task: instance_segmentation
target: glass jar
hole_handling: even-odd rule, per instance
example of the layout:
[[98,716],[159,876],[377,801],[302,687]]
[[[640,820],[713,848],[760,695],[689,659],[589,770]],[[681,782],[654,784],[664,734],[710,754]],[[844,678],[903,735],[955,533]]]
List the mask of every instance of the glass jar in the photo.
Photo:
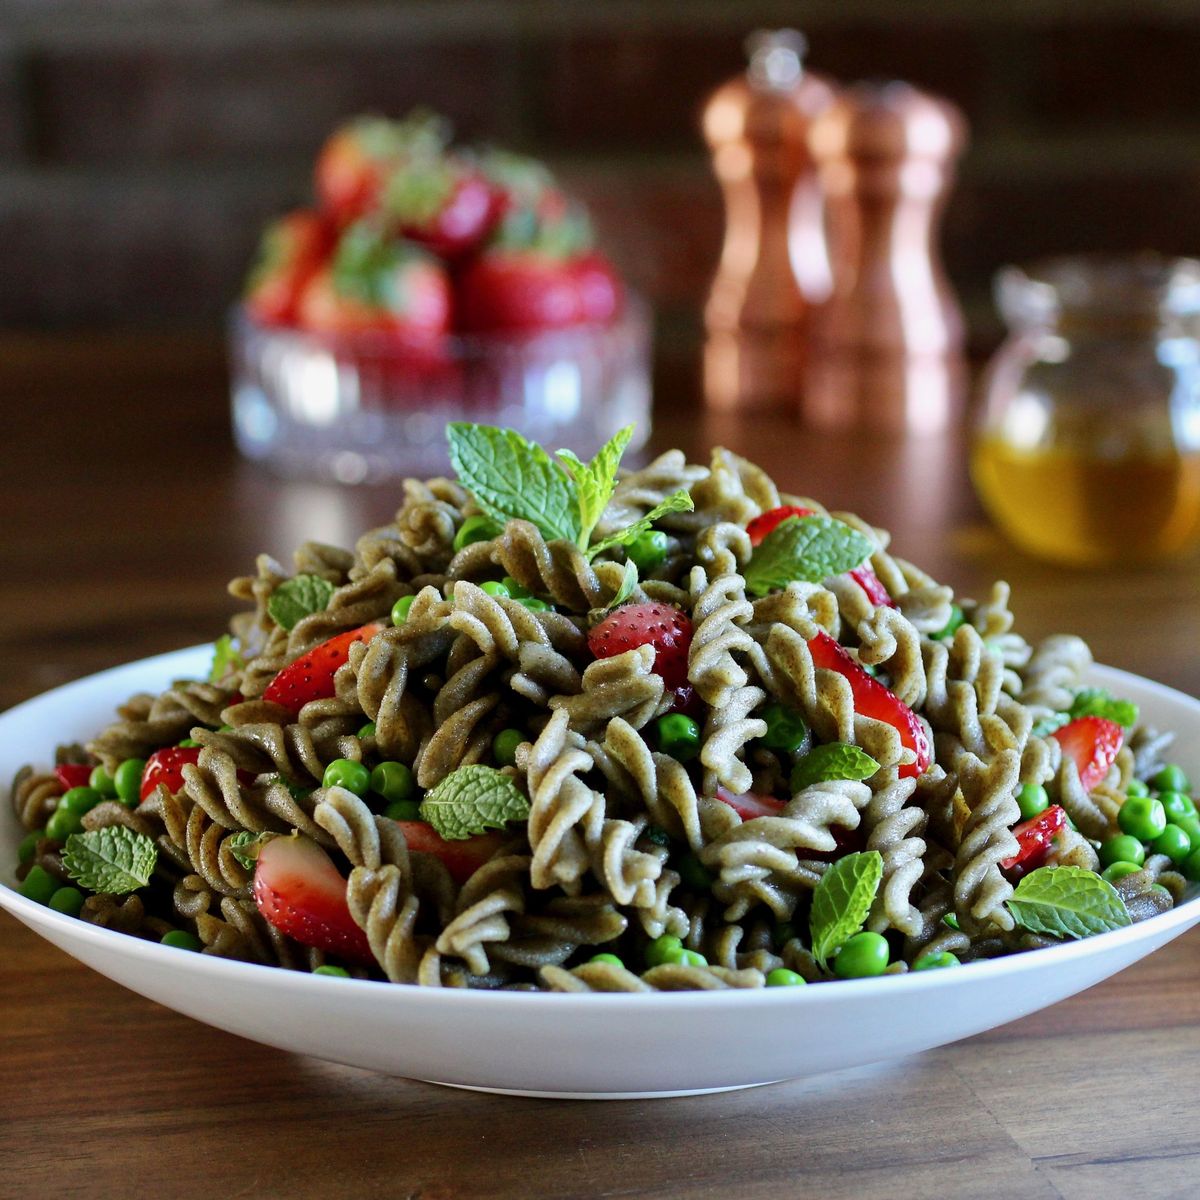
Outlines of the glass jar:
[[1200,262],[1145,256],[1114,258],[1084,256],[1049,260],[1025,269],[1006,268],[997,275],[996,297],[1011,332],[985,371],[971,458],[973,480],[984,504],[1001,529],[1020,547],[1044,559],[1076,566],[1117,565],[1168,559],[1194,547],[1200,534]]

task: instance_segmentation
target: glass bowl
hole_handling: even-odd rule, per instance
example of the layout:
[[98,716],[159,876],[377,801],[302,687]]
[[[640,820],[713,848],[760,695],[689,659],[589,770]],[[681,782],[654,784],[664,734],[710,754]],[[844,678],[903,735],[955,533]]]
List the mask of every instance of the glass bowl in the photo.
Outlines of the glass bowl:
[[285,476],[317,478],[350,484],[435,472],[448,466],[444,428],[448,421],[467,420],[510,427],[552,449],[565,444],[586,458],[624,425],[636,425],[631,449],[640,448],[649,436],[651,319],[646,304],[631,295],[614,322],[527,334],[453,335],[437,356],[403,349],[385,335],[370,333],[336,337],[258,323],[239,305],[230,319],[232,417],[235,441],[243,454]]

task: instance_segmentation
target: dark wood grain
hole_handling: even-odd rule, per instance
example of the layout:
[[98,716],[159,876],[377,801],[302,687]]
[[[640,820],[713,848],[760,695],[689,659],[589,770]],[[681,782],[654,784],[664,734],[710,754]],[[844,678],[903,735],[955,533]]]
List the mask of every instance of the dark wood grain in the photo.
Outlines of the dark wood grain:
[[[496,1098],[389,1078],[266,1049],[190,1021],[107,982],[0,914],[0,1196],[377,1196],[447,1200],[469,1197],[859,1197],[1192,1197],[1200,1179],[1195,1055],[1200,1046],[1200,936],[1194,933],[1087,993],[986,1035],[897,1063],[708,1098],[596,1105]],[[220,347],[184,339],[127,340],[0,340],[0,407],[6,437],[0,453],[0,708],[99,668],[213,637],[232,610],[223,585],[264,550],[282,558],[304,537],[348,543],[357,531],[388,518],[398,503],[394,488],[342,489],[277,481],[237,459],[229,441]],[[856,511],[894,530],[897,550],[969,594],[1007,578],[1021,629],[1032,638],[1063,629],[1083,634],[1102,660],[1200,692],[1200,570],[1196,563],[1139,572],[1066,573],[1030,561],[992,534],[972,498],[958,441],[922,443],[812,438],[782,423],[704,419],[673,396],[653,438],[656,448],[678,443],[694,455],[716,440],[756,457],[786,487]]]

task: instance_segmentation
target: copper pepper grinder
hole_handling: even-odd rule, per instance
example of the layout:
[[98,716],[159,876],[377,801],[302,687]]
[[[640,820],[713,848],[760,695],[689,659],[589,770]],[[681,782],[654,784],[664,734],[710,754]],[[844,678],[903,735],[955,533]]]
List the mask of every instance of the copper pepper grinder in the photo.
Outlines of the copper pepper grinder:
[[795,411],[802,378],[805,333],[812,306],[829,294],[830,276],[822,220],[822,204],[807,141],[812,120],[834,99],[831,84],[803,68],[804,37],[794,30],[759,31],[748,38],[749,69],[715,91],[704,108],[703,126],[726,203],[726,234],[719,266],[705,311],[704,392],[708,406],[722,410]]
[[809,142],[826,199],[834,291],[815,317],[801,412],[808,423],[825,428],[855,428],[938,433],[960,416],[964,393],[963,320],[938,255],[938,224],[966,136],[966,121],[954,106],[901,82],[848,88],[813,124]]

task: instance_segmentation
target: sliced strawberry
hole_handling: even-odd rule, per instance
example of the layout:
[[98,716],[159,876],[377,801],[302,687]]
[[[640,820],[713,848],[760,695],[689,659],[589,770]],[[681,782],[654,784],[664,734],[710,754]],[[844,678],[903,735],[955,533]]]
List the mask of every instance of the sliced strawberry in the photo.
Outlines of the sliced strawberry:
[[1005,872],[1020,867],[1022,875],[1044,864],[1054,838],[1066,825],[1066,812],[1061,806],[1053,805],[1035,817],[1014,827],[1012,831],[1017,838],[1019,849],[1015,855],[1000,861],[999,865]]
[[93,768],[90,764],[60,764],[54,767],[54,772],[65,791],[77,787],[89,786],[90,778]]
[[781,814],[787,802],[770,796],[764,797],[752,792],[735,795],[722,787],[718,787],[716,794],[717,799],[734,809],[744,821],[767,816],[777,816]]
[[[139,798],[146,800],[161,783],[173,794],[179,792],[184,783],[182,769],[186,764],[197,764],[202,747],[194,746],[190,747],[174,746],[158,750],[149,757],[143,772]],[[254,781],[253,773],[239,769],[236,774],[240,782],[247,784]]]
[[309,838],[298,836],[278,837],[267,842],[258,853],[253,882],[254,900],[261,914],[274,927],[304,945],[320,949],[351,961],[367,964],[375,963],[365,932],[353,921],[346,899],[346,882],[324,850]]
[[[757,546],[780,524],[788,518],[814,515],[814,510],[802,506],[786,505],[770,510],[749,522],[746,528],[752,545]],[[848,571],[849,576],[858,584],[874,606],[895,607],[895,603],[868,562]]]
[[374,622],[335,636],[317,646],[281,669],[264,690],[263,698],[287,709],[293,716],[297,716],[304,705],[313,700],[330,698],[335,695],[334,677],[337,670],[348,660],[350,647],[354,642],[367,641],[384,627],[382,622]]
[[663,603],[649,602],[637,604],[627,604],[616,609],[589,631],[588,646],[597,659],[612,657],[643,645],[651,645],[655,650],[654,670],[663,680],[668,689],[679,689],[687,684],[688,654],[692,638],[692,624],[690,618],[679,609]]
[[881,683],[866,673],[840,644],[823,630],[807,643],[815,665],[842,675],[850,685],[856,713],[887,723],[898,731],[903,745],[915,753],[916,761],[899,769],[900,777],[918,777],[928,768],[932,757],[931,748],[924,727],[911,709]]
[[1106,777],[1123,743],[1124,732],[1121,726],[1110,720],[1095,716],[1085,716],[1073,720],[1053,732],[1052,736],[1061,744],[1064,753],[1075,762],[1082,787],[1089,792]]
[[410,850],[433,855],[442,861],[455,881],[462,884],[474,874],[476,870],[492,857],[503,843],[506,835],[498,831],[457,840],[444,839],[427,822],[416,820],[402,820],[398,822]]

